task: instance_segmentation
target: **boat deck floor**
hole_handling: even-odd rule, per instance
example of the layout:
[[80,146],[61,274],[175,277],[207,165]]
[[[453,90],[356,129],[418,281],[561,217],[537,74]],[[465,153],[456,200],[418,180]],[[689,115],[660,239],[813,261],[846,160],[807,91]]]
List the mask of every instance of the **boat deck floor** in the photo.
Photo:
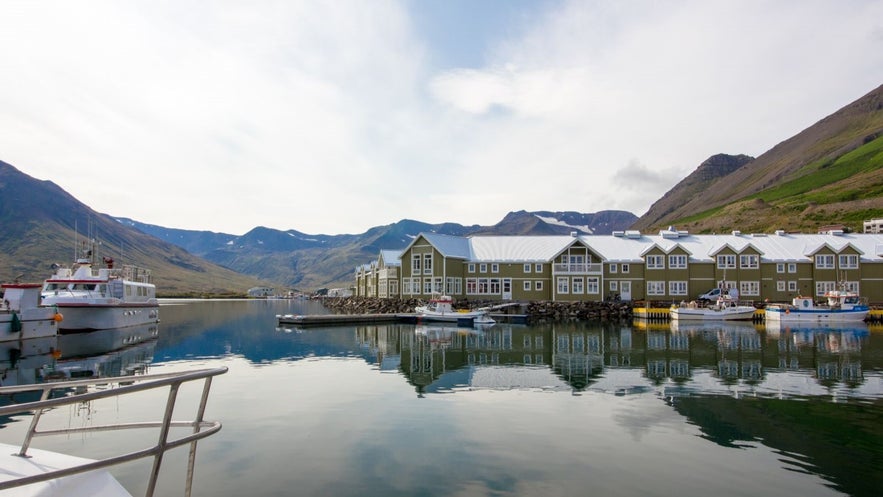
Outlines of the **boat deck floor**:
[[[10,491],[10,495],[25,497],[36,496],[63,496],[86,495],[94,497],[132,497],[129,492],[104,469],[58,479],[19,487]],[[91,462],[87,459],[33,448],[28,450],[29,457],[20,457],[15,455],[21,447],[0,443],[0,481],[8,481]]]

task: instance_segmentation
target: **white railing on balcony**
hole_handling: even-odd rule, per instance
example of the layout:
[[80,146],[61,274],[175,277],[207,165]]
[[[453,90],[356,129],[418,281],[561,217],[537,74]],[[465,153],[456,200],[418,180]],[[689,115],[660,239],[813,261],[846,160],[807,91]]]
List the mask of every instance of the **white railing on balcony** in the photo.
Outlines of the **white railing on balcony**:
[[555,274],[600,274],[602,271],[602,263],[555,263],[553,266],[553,270]]

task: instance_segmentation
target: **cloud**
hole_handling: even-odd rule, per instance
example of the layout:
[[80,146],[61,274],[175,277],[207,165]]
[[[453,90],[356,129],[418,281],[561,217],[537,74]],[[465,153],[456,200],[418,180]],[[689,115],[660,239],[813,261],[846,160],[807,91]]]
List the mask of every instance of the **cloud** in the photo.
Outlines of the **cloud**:
[[0,52],[0,157],[32,176],[52,180],[98,211],[171,227],[242,233],[257,225],[315,233],[357,232],[404,218],[493,225],[512,209],[593,211],[612,208],[641,212],[710,155],[722,152],[757,155],[879,85],[883,76],[882,1],[852,2],[849,9],[832,2],[605,2],[597,1],[507,2],[457,15],[487,16],[488,22],[472,22],[481,36],[448,42],[439,33],[461,33],[452,14],[428,37],[418,28],[434,18],[414,16],[422,2],[385,1],[184,1],[6,2],[0,4],[0,43],[13,49]]

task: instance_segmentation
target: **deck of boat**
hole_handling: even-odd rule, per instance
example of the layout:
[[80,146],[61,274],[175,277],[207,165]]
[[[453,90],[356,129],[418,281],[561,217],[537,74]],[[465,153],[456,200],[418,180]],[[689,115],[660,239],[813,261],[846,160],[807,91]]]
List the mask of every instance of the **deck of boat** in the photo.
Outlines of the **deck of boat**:
[[[17,488],[13,491],[14,495],[22,497],[53,495],[87,495],[95,497],[131,497],[130,493],[112,477],[108,471],[101,469],[44,482],[35,483]],[[24,477],[39,475],[55,470],[76,467],[93,461],[88,459],[37,449],[29,449],[27,458],[16,455],[21,447],[0,443],[0,482],[12,481]]]

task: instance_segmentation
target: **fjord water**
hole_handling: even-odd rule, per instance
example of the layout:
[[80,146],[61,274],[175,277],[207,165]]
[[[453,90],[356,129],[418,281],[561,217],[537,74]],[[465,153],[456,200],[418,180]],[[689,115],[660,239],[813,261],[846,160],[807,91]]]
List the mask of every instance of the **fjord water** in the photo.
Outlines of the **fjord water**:
[[[230,372],[215,379],[206,417],[223,421],[223,430],[199,444],[193,496],[554,496],[577,495],[666,496],[877,496],[883,482],[883,330],[862,325],[845,328],[772,329],[746,324],[707,324],[703,325],[575,323],[527,326],[499,324],[485,330],[401,324],[277,330],[275,314],[326,312],[314,301],[196,301],[162,305],[158,339],[138,345],[135,356],[150,363],[139,371],[160,372],[200,367],[228,366]],[[186,450],[175,450],[165,459],[159,495],[181,495]],[[138,462],[113,472],[134,495],[143,494],[146,466]],[[40,446],[71,452],[96,441],[73,438]],[[95,408],[87,422],[117,415],[114,408]],[[116,371],[126,371],[125,359],[116,354]],[[182,393],[196,399],[197,391]]]

